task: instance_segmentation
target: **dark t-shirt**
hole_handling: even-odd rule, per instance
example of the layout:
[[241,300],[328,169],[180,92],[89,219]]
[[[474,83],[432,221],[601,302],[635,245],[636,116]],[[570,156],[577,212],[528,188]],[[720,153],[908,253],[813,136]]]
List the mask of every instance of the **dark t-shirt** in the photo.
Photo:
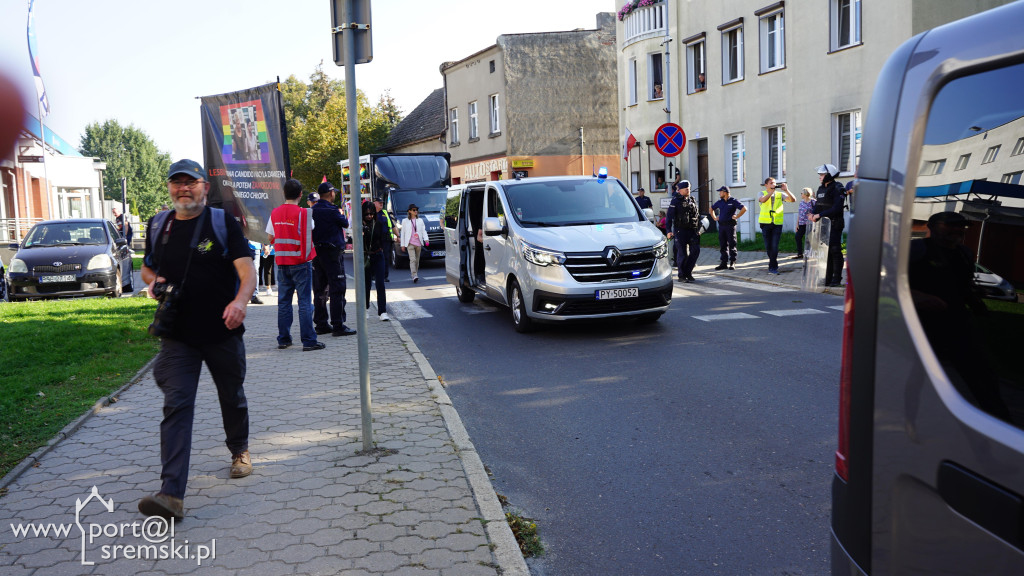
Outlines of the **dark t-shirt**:
[[734,224],[733,216],[744,207],[741,202],[731,197],[727,200],[720,199],[713,204],[712,209],[717,210],[719,224],[730,225]]
[[314,227],[312,231],[312,239],[314,244],[329,243],[344,249],[344,229],[349,226],[348,219],[341,214],[337,206],[325,200],[321,199],[312,206],[312,217],[314,221]]
[[640,208],[649,208],[653,209],[653,204],[650,198],[646,196],[636,196],[636,200]]
[[191,262],[187,264],[189,248],[199,217],[187,220],[175,220],[173,212],[166,220],[164,230],[170,224],[168,242],[163,246],[163,231],[152,231],[152,219],[147,226],[147,234],[152,234],[156,244],[155,252],[159,259],[157,274],[166,278],[168,282],[181,286],[187,265],[188,270],[178,303],[178,313],[171,338],[192,345],[199,345],[221,341],[232,335],[244,333],[244,325],[229,331],[221,315],[237,293],[238,278],[233,261],[239,258],[250,259],[250,250],[240,226],[233,216],[227,215],[226,220],[228,250],[224,257],[224,247],[219,244],[210,221],[212,214],[207,207],[205,218]]

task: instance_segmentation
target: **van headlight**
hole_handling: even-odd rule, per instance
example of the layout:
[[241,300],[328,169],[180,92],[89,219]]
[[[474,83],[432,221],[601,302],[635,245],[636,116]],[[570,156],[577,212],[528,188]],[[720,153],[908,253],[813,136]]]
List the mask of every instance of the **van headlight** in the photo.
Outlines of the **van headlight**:
[[113,263],[110,257],[105,254],[99,254],[92,257],[89,261],[86,267],[87,270],[101,270],[113,268]]
[[10,264],[9,273],[28,273],[28,268],[24,261],[16,258],[11,260]]
[[668,254],[667,249],[667,240],[664,239],[655,245],[653,249],[654,255],[656,259],[666,258]]
[[560,265],[564,263],[566,259],[565,255],[560,252],[545,249],[523,242],[522,245],[522,253],[524,258],[528,261],[539,266]]

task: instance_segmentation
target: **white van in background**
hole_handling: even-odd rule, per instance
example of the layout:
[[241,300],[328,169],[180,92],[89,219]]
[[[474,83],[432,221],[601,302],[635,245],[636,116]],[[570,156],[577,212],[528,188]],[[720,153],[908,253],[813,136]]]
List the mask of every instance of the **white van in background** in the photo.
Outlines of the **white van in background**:
[[455,286],[461,302],[468,303],[478,294],[510,308],[516,331],[527,332],[537,323],[636,315],[641,321],[654,322],[669,308],[674,282],[665,239],[617,178],[566,176],[483,182],[450,186],[443,221],[446,255],[446,277]]

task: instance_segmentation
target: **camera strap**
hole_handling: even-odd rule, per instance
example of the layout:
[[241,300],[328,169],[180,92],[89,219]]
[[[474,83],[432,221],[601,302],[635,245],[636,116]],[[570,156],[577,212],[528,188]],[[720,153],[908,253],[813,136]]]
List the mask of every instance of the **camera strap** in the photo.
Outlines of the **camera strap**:
[[[193,254],[198,243],[200,233],[205,222],[207,212],[209,208],[205,208],[197,220],[195,229],[191,239],[188,251],[188,257],[182,279],[179,285],[179,290],[183,289]],[[169,217],[162,233],[160,242],[161,256],[160,261],[162,262],[163,252],[168,241],[175,218]],[[160,277],[160,264],[156,271],[156,276]]]

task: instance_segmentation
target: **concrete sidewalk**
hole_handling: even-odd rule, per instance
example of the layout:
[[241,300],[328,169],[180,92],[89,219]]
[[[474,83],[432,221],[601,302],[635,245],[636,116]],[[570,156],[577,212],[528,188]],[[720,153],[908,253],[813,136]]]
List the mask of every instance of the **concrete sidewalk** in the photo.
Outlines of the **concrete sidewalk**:
[[[185,518],[175,526],[174,547],[156,548],[172,541],[141,533],[153,527],[137,510],[138,499],[160,489],[159,425],[163,400],[149,370],[84,421],[66,438],[38,452],[4,480],[10,481],[0,503],[0,571],[4,576],[66,574],[368,575],[524,575],[529,574],[484,468],[436,375],[398,322],[381,323],[371,309],[368,320],[375,452],[363,455],[356,337],[320,336],[327,349],[304,353],[300,346],[278,351],[276,344],[276,298],[264,297],[265,305],[250,305],[246,323],[247,375],[245,387],[250,407],[250,445],[255,471],[247,479],[229,480],[230,455],[225,447],[215,389],[205,369],[200,383]],[[354,307],[349,304],[350,325],[355,326]],[[298,323],[291,330],[298,343]],[[85,506],[76,514],[76,500]]]
[[[804,284],[804,267],[816,265],[813,261],[802,259],[795,259],[796,253],[778,253],[779,274],[768,274],[768,255],[763,251],[738,251],[735,270],[714,271],[720,262],[720,252],[718,248],[702,247],[694,271],[699,284],[701,275],[707,274],[744,281],[748,281],[802,289]],[[845,294],[846,274],[844,270],[842,287],[826,287],[819,281],[815,281],[812,291],[840,295]]]

